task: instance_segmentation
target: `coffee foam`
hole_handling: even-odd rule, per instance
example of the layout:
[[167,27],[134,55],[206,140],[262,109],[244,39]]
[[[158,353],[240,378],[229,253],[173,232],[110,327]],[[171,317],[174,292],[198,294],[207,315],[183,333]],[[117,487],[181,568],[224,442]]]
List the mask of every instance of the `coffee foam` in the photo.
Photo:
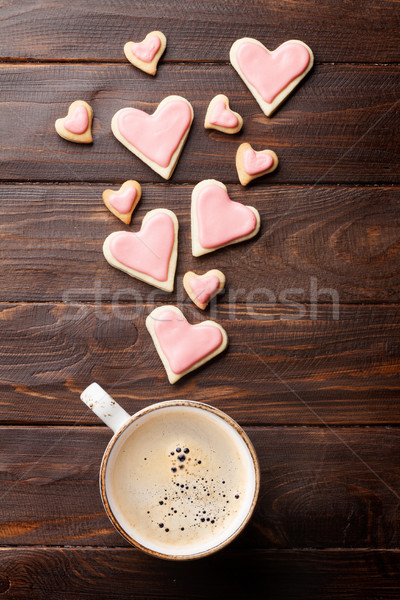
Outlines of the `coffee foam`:
[[132,423],[118,439],[109,456],[105,482],[107,499],[113,514],[127,533],[142,546],[162,554],[186,556],[202,553],[221,544],[237,531],[246,517],[252,504],[255,492],[255,469],[249,449],[240,435],[220,417],[201,408],[176,405],[148,412]]

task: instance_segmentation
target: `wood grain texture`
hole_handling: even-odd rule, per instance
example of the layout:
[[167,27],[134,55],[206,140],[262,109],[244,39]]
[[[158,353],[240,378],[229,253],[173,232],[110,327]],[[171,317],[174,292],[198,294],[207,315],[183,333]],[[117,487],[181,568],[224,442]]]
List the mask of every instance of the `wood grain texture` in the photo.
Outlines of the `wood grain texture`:
[[354,62],[391,62],[400,60],[400,54],[396,39],[399,23],[398,3],[394,1],[366,0],[362,6],[362,19],[360,19],[360,5],[354,0],[323,1],[316,3],[311,0],[296,0],[295,4],[281,0],[273,3],[257,0],[248,3],[232,0],[217,3],[211,0],[191,1],[165,0],[161,2],[138,0],[133,3],[128,0],[109,2],[105,0],[89,3],[73,0],[61,6],[48,0],[38,3],[33,0],[22,0],[7,3],[2,9],[3,16],[0,26],[0,56],[36,59],[89,60],[123,60],[122,46],[128,41],[142,39],[150,30],[161,29],[169,39],[164,61],[228,60],[230,46],[236,38],[250,35],[266,43],[273,49],[287,39],[300,39],[310,45],[319,61]]
[[[142,198],[134,214],[131,226],[127,228],[107,210],[101,198],[105,185],[0,185],[0,252],[2,259],[0,278],[0,301],[58,301],[71,302],[150,301],[185,302],[187,298],[182,285],[183,274],[189,270],[203,272],[216,267],[226,274],[227,282],[224,302],[252,304],[256,302],[279,306],[295,302],[318,302],[331,304],[336,293],[340,303],[392,303],[400,301],[400,187],[282,186],[258,185],[245,190],[238,185],[227,186],[232,199],[257,207],[261,216],[261,232],[255,239],[196,259],[191,254],[190,202],[193,186],[168,186],[144,185]],[[137,232],[146,212],[159,207],[172,209],[180,219],[179,254],[175,292],[167,294],[110,267],[103,257],[102,244],[111,232],[124,229]],[[329,288],[331,292],[320,291]]]
[[[145,318],[156,305],[139,303],[118,306],[100,305],[2,304],[0,318],[2,337],[0,372],[1,386],[0,418],[3,423],[57,423],[84,424],[97,423],[97,418],[79,401],[79,394],[91,381],[98,381],[131,413],[155,401],[180,397],[205,401],[227,412],[244,424],[399,424],[398,377],[400,365],[399,338],[399,306],[341,306],[339,321],[332,320],[332,308],[327,305],[319,307],[316,321],[306,317],[294,321],[298,309],[271,308],[259,303],[252,306],[219,304],[214,317],[226,330],[230,339],[227,351],[203,367],[171,386],[144,324]],[[195,307],[180,306],[192,323],[205,319]]]
[[[265,600],[397,600],[400,595],[399,457],[400,285],[399,182],[399,0],[291,0],[155,1],[7,0],[1,6],[0,27],[0,281],[0,596],[17,600],[133,600]],[[250,525],[230,547],[210,558],[181,565],[152,559],[131,547],[113,529],[102,506],[98,489],[99,461],[111,434],[78,398],[83,387],[97,379],[130,413],[161,399],[181,397],[210,402],[246,426],[258,454],[262,470],[260,499]],[[185,95],[195,108],[195,123],[171,183],[165,183],[112,137],[110,117],[123,106],[136,106],[150,113],[169,93]],[[102,257],[101,244],[110,231],[137,230],[146,212],[159,206],[174,209],[180,221],[180,247],[176,293],[166,295],[111,268]],[[316,67],[272,119],[266,118],[227,60],[232,41],[243,36],[254,36],[272,49],[288,39],[298,38],[312,46]],[[171,387],[143,323],[156,304],[177,303],[192,322],[211,316],[223,324],[231,338],[228,352]],[[194,260],[190,253],[189,198],[195,182],[212,177],[225,182],[233,199],[255,206],[262,215],[262,232],[251,242]],[[216,266],[227,274],[227,291],[204,316],[187,301],[181,286],[185,270],[205,271]],[[239,187],[235,165],[236,148],[243,141],[278,152],[280,169],[245,189]],[[122,45],[159,27],[168,37],[168,45],[154,80],[126,63]],[[58,138],[53,123],[77,97],[88,101],[94,108],[94,144],[87,148]],[[102,190],[131,178],[139,180],[145,192],[129,229],[111,216],[101,201]],[[234,137],[202,129],[208,101],[217,93],[228,94],[232,108],[244,116],[244,131]],[[339,294],[339,314],[333,312],[332,297]]]
[[[371,430],[352,428],[275,428],[246,428],[258,455],[261,472],[260,496],[253,518],[243,534],[233,542],[232,548],[310,548],[355,547],[398,548],[400,543],[398,454],[400,446],[400,430],[390,428],[375,428]],[[102,507],[98,486],[98,472],[102,455],[111,436],[111,431],[105,427],[72,427],[33,428],[1,427],[0,431],[1,447],[0,461],[2,510],[0,514],[0,545],[63,545],[128,546],[127,542],[114,530]]]
[[[58,64],[53,65],[0,65],[1,87],[5,98],[0,111],[0,180],[117,182],[132,178],[145,182],[163,181],[159,177],[117,141],[112,134],[110,124],[113,113],[126,106],[134,106],[152,112],[163,98],[172,93],[183,95],[194,105],[195,121],[172,180],[179,183],[194,182],[207,178],[221,179],[225,183],[238,181],[234,159],[238,144],[249,139],[256,149],[268,147],[277,152],[281,166],[265,180],[269,183],[400,183],[398,136],[399,122],[400,66],[317,65],[297,90],[271,119],[264,116],[250,93],[230,65],[166,65],[149,88],[146,74],[134,69],[129,64],[79,65]],[[95,142],[90,146],[74,144],[60,138],[54,130],[55,119],[64,115],[69,104],[78,98],[87,101],[94,110],[93,134]],[[244,117],[244,128],[237,136],[227,136],[220,132],[203,130],[203,120],[209,101],[218,91],[228,95],[232,108]]]
[[[163,598],[171,600],[242,600],[247,597],[253,600],[263,600],[268,597],[278,600],[321,600],[321,593],[325,600],[398,600],[400,585],[400,551],[352,550],[342,551],[328,550],[224,550],[214,556],[197,561],[179,564],[153,559],[132,548],[22,548],[0,548],[0,588],[6,591],[5,596],[18,600],[33,598],[37,600],[81,598],[97,600],[147,600],[151,598]],[[12,596],[6,592],[12,589]]]

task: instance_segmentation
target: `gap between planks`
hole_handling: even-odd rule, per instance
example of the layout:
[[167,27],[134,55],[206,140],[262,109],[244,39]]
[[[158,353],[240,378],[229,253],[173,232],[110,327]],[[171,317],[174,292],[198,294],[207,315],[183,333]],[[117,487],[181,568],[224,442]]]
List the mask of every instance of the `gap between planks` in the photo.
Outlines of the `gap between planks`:
[[[322,553],[333,552],[348,553],[367,552],[396,553],[400,552],[400,547],[388,548],[371,546],[357,547],[346,547],[335,546],[326,548],[314,547],[269,548],[264,548],[252,547],[241,549],[233,549],[223,550],[232,554],[243,554],[243,551],[250,551],[253,553],[280,553],[285,554],[293,552],[317,552]],[[44,549],[52,551],[60,549],[62,550],[67,549],[73,552],[83,550],[87,551],[96,550],[106,551],[111,550],[115,550],[140,553],[140,557],[143,555],[142,551],[133,546],[128,546],[80,545],[76,546],[68,545],[52,545],[40,544],[26,545],[10,544],[4,545],[0,544],[0,552],[6,550],[13,550],[17,549],[21,550],[32,551]]]
[[[79,58],[71,58],[67,59],[59,58],[54,59],[50,58],[14,57],[0,57],[0,64],[26,65],[29,64],[75,64],[80,65],[101,64],[103,65],[128,64],[127,60],[123,58],[119,59],[99,59],[93,58],[89,59]],[[160,62],[160,66],[165,65],[171,65],[175,66],[180,65],[186,66],[191,64],[196,65],[231,65],[230,61],[219,59],[215,60],[199,59],[192,59],[188,60],[180,59],[167,59]],[[392,62],[371,62],[363,61],[359,62],[353,61],[319,61],[314,64],[320,65],[360,66],[395,67],[400,66],[400,62],[396,61]]]
[[[242,429],[251,432],[252,430],[259,431],[265,429],[286,429],[294,430],[298,429],[307,430],[321,430],[325,429],[336,430],[351,430],[382,429],[390,431],[400,429],[400,423],[386,424],[377,423],[367,424],[341,424],[335,425],[320,423],[304,425],[297,423],[289,424],[291,423],[280,424],[264,422],[265,423],[253,423],[250,425],[241,425]],[[56,430],[62,430],[74,428],[80,429],[89,428],[92,430],[98,429],[104,431],[110,429],[107,425],[99,423],[85,423],[81,421],[76,422],[72,421],[65,421],[61,426],[59,422],[45,421],[47,422],[36,422],[23,424],[19,422],[0,421],[0,429],[6,428],[23,429],[42,428]]]
[[[319,188],[387,188],[400,188],[400,183],[384,182],[364,183],[356,182],[352,183],[346,182],[332,182],[324,183],[322,180],[314,183],[308,183],[302,182],[260,183],[258,189],[264,188],[271,191],[271,187],[282,188],[300,187],[308,189]],[[81,180],[77,181],[43,180],[37,180],[33,181],[16,179],[10,180],[0,178],[0,186],[40,186],[47,187],[58,186],[73,187],[77,188],[87,186],[106,186],[112,184],[118,185],[124,181],[123,178],[105,181],[101,181]],[[195,180],[186,182],[160,181],[144,181],[142,185],[145,187],[158,187],[163,188],[178,187],[190,187],[196,185],[199,181]],[[239,182],[235,180],[230,182],[225,180],[226,185],[235,186],[244,191],[248,189],[254,190],[257,186],[251,186],[248,188],[241,186]]]
[[[19,306],[38,305],[43,306],[47,305],[52,306],[79,307],[81,306],[96,307],[108,306],[113,307],[113,300],[106,299],[100,303],[94,301],[86,300],[70,302],[64,302],[57,300],[0,300],[0,307],[14,306]],[[352,307],[359,308],[360,306],[373,309],[380,306],[385,307],[390,307],[394,309],[398,307],[400,312],[400,303],[396,302],[385,302],[381,301],[373,302],[366,302],[361,300],[358,302],[340,302],[339,310],[343,307],[348,308]],[[294,301],[288,302],[288,305],[278,302],[271,304],[264,304],[256,300],[252,302],[236,300],[235,304],[241,306],[261,307],[266,310],[276,308],[278,304],[283,308],[293,306]],[[152,301],[147,302],[145,299],[139,304],[143,306],[158,306],[169,302],[168,297],[164,300]],[[180,301],[171,299],[171,302],[180,306],[193,308],[195,304],[189,303],[187,296],[185,301]],[[118,300],[120,306],[137,308],[138,303],[128,301],[124,302],[123,298]],[[332,306],[332,300],[318,299],[318,306]],[[228,307],[232,304],[228,302],[218,302],[216,307],[221,308]],[[304,300],[300,303],[306,307],[315,306],[315,303]],[[274,320],[292,321],[299,320],[297,318],[275,319]],[[210,318],[209,312],[196,313],[202,315],[206,318]],[[262,321],[265,319],[257,319],[256,320]]]

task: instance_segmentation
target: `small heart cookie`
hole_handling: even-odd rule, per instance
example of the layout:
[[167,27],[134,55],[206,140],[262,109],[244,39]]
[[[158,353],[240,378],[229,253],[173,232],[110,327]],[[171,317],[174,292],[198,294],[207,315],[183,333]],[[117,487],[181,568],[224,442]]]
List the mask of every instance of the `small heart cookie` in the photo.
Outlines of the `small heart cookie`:
[[228,339],[225,330],[217,323],[213,321],[206,321],[192,326],[177,307],[168,305],[155,308],[146,318],[146,326],[152,338],[157,351],[164,365],[170,383],[172,384],[188,373],[199,367],[219,354],[227,347]]
[[236,167],[240,182],[244,186],[254,179],[271,172],[277,168],[279,161],[276,153],[271,150],[266,149],[261,151],[256,152],[249,143],[243,143],[238,148],[236,155]]
[[66,140],[78,143],[91,143],[93,140],[91,130],[91,126],[93,118],[93,110],[85,101],[77,100],[72,103],[69,107],[67,117],[57,119],[55,123],[55,128],[58,134]]
[[304,43],[298,40],[290,40],[284,43],[272,52],[256,39],[250,38],[243,38],[234,42],[230,51],[230,59],[231,63],[257,101],[266,116],[270,116],[308,73],[313,66],[314,58],[311,49]]
[[126,57],[134,66],[151,75],[155,75],[157,70],[157,66],[160,59],[166,48],[167,41],[165,35],[159,31],[153,31],[148,33],[143,41],[139,43],[127,42],[124,47],[124,53]]
[[213,269],[202,275],[198,275],[191,271],[187,272],[184,276],[183,281],[183,286],[193,303],[199,308],[203,310],[206,308],[211,299],[220,293],[224,289],[225,283],[225,275],[220,271],[216,269]]
[[260,215],[256,209],[231,200],[228,195],[226,186],[221,182],[214,180],[204,180],[195,186],[192,193],[191,219],[192,241],[192,255],[197,257],[216,250],[223,247],[250,239],[258,233],[260,226]]
[[141,198],[141,186],[136,180],[129,180],[124,182],[118,191],[114,191],[109,189],[103,191],[102,196],[104,203],[109,210],[122,221],[128,225],[131,221],[132,214]]
[[113,116],[111,124],[112,130],[117,139],[134,154],[165,179],[169,179],[174,170],[187,138],[193,120],[194,114],[192,106],[185,98],[178,96],[167,96],[158,106],[155,112],[151,115],[138,109],[130,108],[121,109]]
[[243,125],[243,120],[240,114],[233,111],[229,108],[229,99],[224,94],[219,94],[212,99],[208,107],[204,124],[205,129],[213,129],[230,134],[234,134],[240,131]]
[[133,277],[143,281],[160,289],[171,292],[174,288],[174,281],[177,258],[178,232],[178,221],[176,215],[168,209],[156,209],[147,213],[142,222],[142,226],[139,232],[135,233],[120,231],[112,233],[107,237],[103,245],[103,253],[109,264]]

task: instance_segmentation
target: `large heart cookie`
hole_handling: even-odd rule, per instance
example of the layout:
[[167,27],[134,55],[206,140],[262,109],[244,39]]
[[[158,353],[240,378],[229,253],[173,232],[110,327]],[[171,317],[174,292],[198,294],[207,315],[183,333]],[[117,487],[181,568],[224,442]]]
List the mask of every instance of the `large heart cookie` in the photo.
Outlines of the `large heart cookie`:
[[170,178],[177,163],[190,129],[194,115],[192,106],[185,98],[178,96],[167,96],[158,106],[155,112],[151,115],[138,109],[126,108],[119,110],[112,119],[111,127],[116,138],[134,154],[165,179]]
[[236,166],[240,182],[244,186],[254,179],[263,175],[270,173],[276,169],[279,162],[276,153],[271,150],[266,149],[261,151],[256,152],[249,143],[243,143],[238,148],[236,155]]
[[227,346],[228,338],[224,329],[214,321],[207,321],[194,325],[190,325],[178,307],[168,305],[155,308],[146,318],[146,326],[151,336],[168,375],[169,382],[172,384],[188,373],[199,367],[223,351]]
[[250,38],[243,38],[234,42],[230,51],[230,59],[231,63],[253,95],[266,115],[270,116],[292,91],[312,68],[314,59],[311,49],[303,42],[296,40],[291,40],[284,43],[272,52],[257,40]]
[[138,43],[131,42],[127,42],[124,47],[124,53],[127,59],[135,66],[145,72],[154,76],[156,73],[158,63],[162,55],[165,50],[167,41],[165,35],[159,31],[153,31],[148,33],[143,41]]
[[260,215],[256,209],[231,200],[228,195],[226,186],[217,180],[204,180],[195,186],[192,193],[191,219],[192,239],[192,254],[197,257],[223,247],[250,239],[258,233],[260,226]]
[[55,123],[55,128],[58,134],[66,140],[78,143],[91,143],[93,140],[91,131],[91,127],[93,118],[93,109],[84,101],[79,100],[75,101],[69,106],[67,117],[57,119]]
[[129,180],[124,182],[118,191],[114,191],[109,189],[104,190],[102,195],[104,203],[110,211],[122,221],[127,224],[129,224],[131,220],[132,214],[138,203],[141,197],[141,186],[136,180]]
[[198,275],[191,271],[186,272],[183,279],[183,286],[193,303],[199,308],[203,310],[206,308],[210,301],[224,289],[226,279],[224,274],[219,270],[213,269],[202,275]]
[[219,94],[212,99],[208,107],[204,124],[205,129],[214,129],[225,133],[232,134],[239,132],[243,125],[243,120],[240,114],[231,110],[229,107],[229,99],[224,94]]
[[112,233],[106,239],[103,245],[103,253],[109,264],[133,277],[166,291],[173,292],[177,257],[178,231],[178,221],[176,216],[172,211],[165,209],[156,209],[147,213],[143,220],[141,230],[137,233],[122,231]]

